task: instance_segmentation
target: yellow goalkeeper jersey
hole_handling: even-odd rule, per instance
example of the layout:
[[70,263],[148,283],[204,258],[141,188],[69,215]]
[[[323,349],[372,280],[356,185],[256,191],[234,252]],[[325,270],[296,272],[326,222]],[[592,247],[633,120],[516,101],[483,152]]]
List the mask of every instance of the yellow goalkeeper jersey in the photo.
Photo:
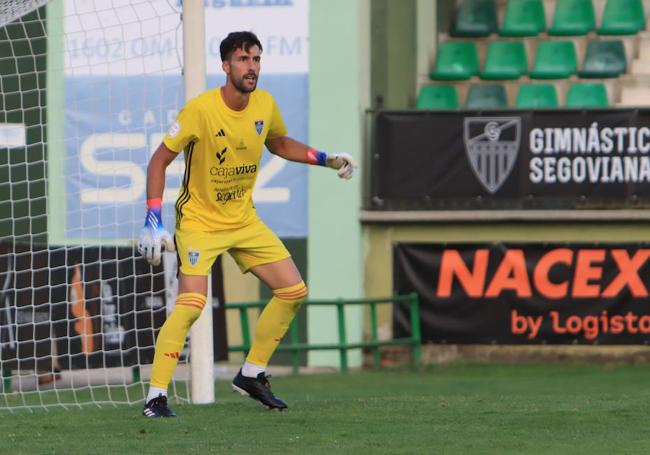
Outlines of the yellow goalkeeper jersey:
[[236,228],[247,225],[257,217],[252,200],[252,193],[259,170],[264,143],[268,139],[285,136],[287,131],[279,110],[271,94],[263,90],[258,89],[251,93],[247,107],[241,111],[233,111],[223,101],[219,87],[190,100],[180,112],[163,141],[168,148],[175,152],[185,151],[186,168],[181,189],[176,204],[176,229],[210,231]]

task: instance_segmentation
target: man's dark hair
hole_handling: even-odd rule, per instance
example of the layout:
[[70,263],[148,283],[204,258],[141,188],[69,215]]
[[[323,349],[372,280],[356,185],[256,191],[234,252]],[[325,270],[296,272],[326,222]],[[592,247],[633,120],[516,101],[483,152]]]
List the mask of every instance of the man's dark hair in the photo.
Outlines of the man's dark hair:
[[240,48],[247,52],[250,47],[255,45],[259,46],[260,52],[262,51],[262,46],[258,38],[254,33],[246,31],[242,31],[238,32],[232,32],[220,43],[220,52],[221,60],[224,61],[228,60],[231,54],[236,50]]

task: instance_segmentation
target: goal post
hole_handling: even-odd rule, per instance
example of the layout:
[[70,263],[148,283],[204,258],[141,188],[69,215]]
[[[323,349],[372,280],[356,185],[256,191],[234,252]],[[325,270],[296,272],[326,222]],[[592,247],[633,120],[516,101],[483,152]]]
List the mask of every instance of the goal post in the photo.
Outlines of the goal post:
[[[166,254],[162,266],[152,268],[139,257],[134,245],[144,220],[146,165],[184,101],[205,90],[205,38],[202,0],[139,0],[117,0],[110,2],[94,0],[0,0],[0,251],[0,412],[54,406],[140,404],[146,393],[156,334],[175,303],[175,254]],[[214,403],[212,305],[208,305],[190,335],[192,349],[184,348],[169,394],[180,402]],[[163,213],[166,226],[174,228],[174,205],[184,170],[183,159],[178,159],[168,167]]]
[[[183,72],[184,80],[185,99],[188,100],[198,95],[206,89],[205,21],[204,16],[204,0],[184,0],[183,5],[183,42],[184,68]],[[208,289],[207,304],[198,320],[194,323],[191,329],[191,395],[193,403],[206,404],[215,402],[213,370],[213,362],[212,303],[211,280],[208,280]]]

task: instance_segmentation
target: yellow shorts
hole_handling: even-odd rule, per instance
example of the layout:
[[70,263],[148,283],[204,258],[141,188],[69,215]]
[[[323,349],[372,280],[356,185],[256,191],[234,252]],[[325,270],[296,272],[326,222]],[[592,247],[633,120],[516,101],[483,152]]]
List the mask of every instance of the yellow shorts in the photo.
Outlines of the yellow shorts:
[[244,273],[256,266],[279,261],[291,256],[287,249],[277,236],[258,218],[252,223],[243,227],[235,229],[207,232],[176,229],[174,237],[178,256],[179,268],[184,275],[191,275],[208,276],[212,266],[217,257],[227,250]]

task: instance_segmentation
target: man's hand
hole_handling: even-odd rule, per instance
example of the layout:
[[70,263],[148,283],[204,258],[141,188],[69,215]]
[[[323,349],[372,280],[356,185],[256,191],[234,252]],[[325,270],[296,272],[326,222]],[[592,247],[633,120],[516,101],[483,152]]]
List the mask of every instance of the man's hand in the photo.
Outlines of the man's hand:
[[351,179],[353,175],[354,171],[358,166],[356,162],[352,157],[352,156],[346,153],[338,153],[336,154],[328,154],[326,160],[326,166],[335,169],[339,171],[337,173],[340,178],[347,179]]
[[154,202],[148,201],[148,208],[144,226],[141,231],[139,239],[138,248],[141,255],[151,264],[155,266],[159,265],[161,261],[161,257],[162,245],[168,251],[174,251],[175,247],[172,237],[168,231],[164,228],[161,217],[161,203],[159,199]]

